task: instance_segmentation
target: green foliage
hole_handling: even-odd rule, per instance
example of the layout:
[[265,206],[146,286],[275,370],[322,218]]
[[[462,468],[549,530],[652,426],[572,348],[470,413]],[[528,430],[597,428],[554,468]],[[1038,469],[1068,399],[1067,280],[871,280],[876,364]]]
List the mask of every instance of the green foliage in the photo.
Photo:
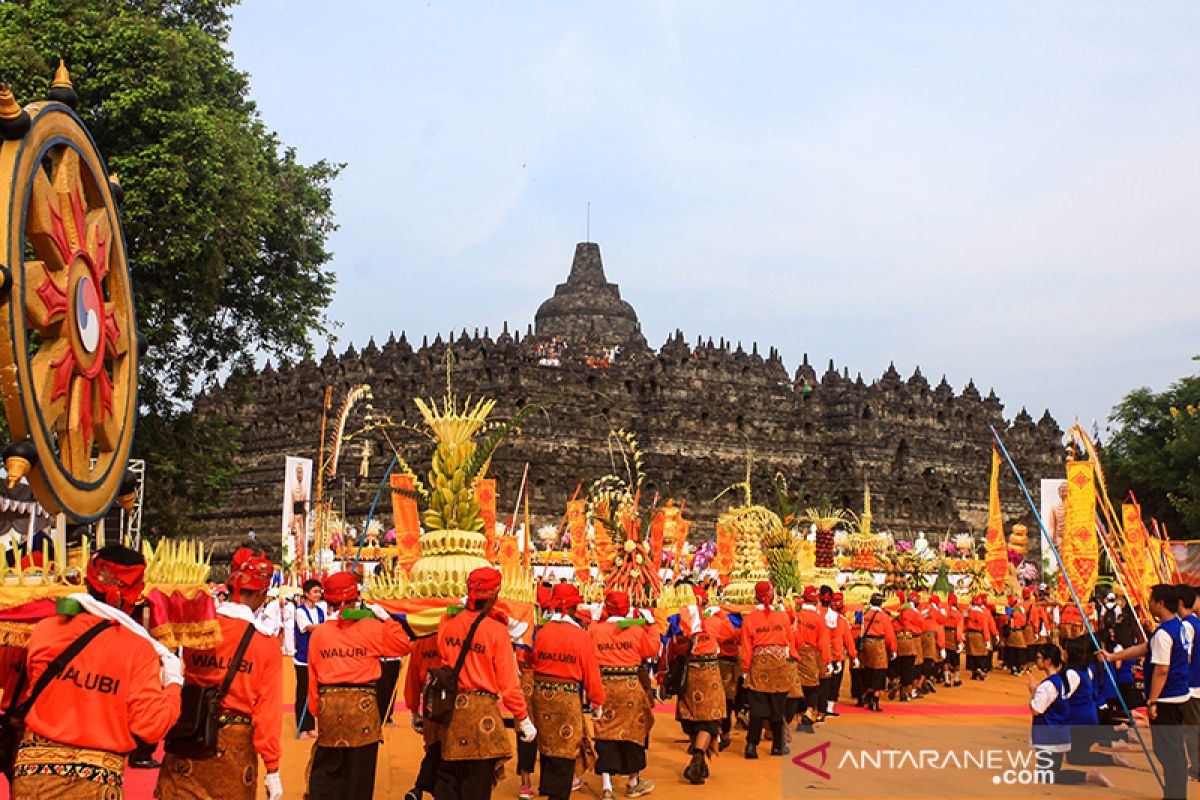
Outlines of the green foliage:
[[1200,536],[1200,376],[1189,376],[1175,383],[1164,392],[1156,394],[1148,388],[1140,388],[1130,392],[1113,411],[1110,420],[1118,426],[1117,432],[1104,449],[1105,462],[1114,493],[1114,502],[1132,490],[1142,505],[1144,515],[1156,518],[1167,525],[1173,538],[1194,538]]
[[139,392],[143,414],[135,451],[148,462],[147,525],[170,533],[189,503],[199,511],[211,489],[227,486],[231,452],[236,446],[221,421],[200,422],[182,411],[197,391],[223,371],[263,353],[285,362],[310,353],[309,332],[328,330],[325,312],[334,291],[325,239],[333,229],[330,185],[341,166],[322,161],[306,166],[265,127],[249,95],[248,77],[235,68],[228,43],[230,0],[21,0],[0,4],[0,75],[23,104],[44,97],[59,58],[65,59],[80,98],[79,113],[126,191],[121,215],[133,276],[139,328],[148,345]]

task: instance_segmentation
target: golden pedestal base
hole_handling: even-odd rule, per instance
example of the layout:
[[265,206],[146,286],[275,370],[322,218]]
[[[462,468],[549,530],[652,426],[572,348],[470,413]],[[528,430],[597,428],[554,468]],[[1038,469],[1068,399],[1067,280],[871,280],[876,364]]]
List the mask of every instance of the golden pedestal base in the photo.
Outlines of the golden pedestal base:
[[410,597],[457,597],[466,594],[468,575],[476,568],[490,566],[485,558],[486,538],[482,533],[458,530],[443,530],[426,533],[420,540],[422,555],[413,565],[408,588]]

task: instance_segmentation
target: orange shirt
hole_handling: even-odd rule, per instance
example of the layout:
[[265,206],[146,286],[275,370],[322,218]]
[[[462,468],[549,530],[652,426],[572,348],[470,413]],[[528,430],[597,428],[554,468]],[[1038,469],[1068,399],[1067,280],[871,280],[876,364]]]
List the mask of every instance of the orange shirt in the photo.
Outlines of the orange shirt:
[[866,637],[883,637],[888,653],[895,656],[897,649],[897,641],[892,620],[889,614],[880,608],[868,607],[863,613],[863,628],[862,635]]
[[[132,631],[115,624],[97,636],[42,693],[26,718],[26,726],[36,734],[66,745],[127,754],[135,748],[134,736],[149,742],[160,741],[180,714],[180,691],[178,685],[162,687],[159,657],[150,643]],[[56,615],[35,624],[28,647],[26,696],[51,661],[85,631],[103,620],[85,612],[72,617]]]
[[833,663],[841,663],[847,654],[853,660],[859,657],[856,645],[849,621],[840,612],[837,617],[837,628],[831,632],[830,643]]
[[[476,631],[459,676],[459,689],[463,691],[481,691],[498,695],[510,712],[519,720],[528,715],[525,699],[519,681],[516,660],[505,625],[491,617],[481,623]],[[437,636],[439,656],[443,665],[453,666],[462,648],[462,643],[478,613],[470,610],[442,618]]]
[[412,640],[411,654],[407,664],[404,689],[404,701],[410,712],[417,713],[421,708],[422,695],[428,670],[441,666],[436,633]]
[[1028,616],[1026,608],[1020,603],[1016,603],[1012,607],[1013,614],[1010,618],[1010,626],[1014,629],[1022,629],[1028,624]]
[[950,607],[945,612],[944,628],[953,629],[957,641],[961,642],[963,638],[963,614],[958,608]]
[[693,624],[692,610],[684,609],[680,616],[680,624],[686,635],[695,637],[691,653],[696,656],[707,655],[719,655],[731,649],[736,657],[737,650],[738,634],[725,613],[706,614],[696,608],[696,613],[700,614],[700,624],[697,629]]
[[911,605],[906,605],[900,608],[898,621],[900,631],[915,636],[919,636],[924,630],[924,617]]
[[976,606],[971,606],[968,610],[966,619],[965,628],[968,631],[974,631],[983,634],[984,638],[995,637],[997,633],[995,625],[992,616],[986,609]]
[[588,633],[595,646],[598,664],[602,667],[637,667],[645,660],[654,658],[658,652],[658,642],[652,625],[638,625],[623,627],[612,621],[597,622],[589,626]]
[[825,622],[823,613],[807,607],[802,607],[796,611],[796,624],[795,645],[797,650],[811,648],[818,648],[823,664],[829,664],[832,660],[830,640],[831,631]]
[[575,623],[563,620],[551,620],[542,627],[534,641],[532,661],[535,674],[555,678],[581,682],[592,705],[604,705],[604,690],[600,675],[596,646],[588,633]]
[[379,659],[383,657],[397,657],[407,655],[410,649],[409,639],[402,625],[392,618],[385,622],[374,618],[346,620],[332,615],[325,622],[313,627],[309,644],[309,710],[314,711],[318,709],[319,686],[323,685],[342,684],[366,684],[379,678],[381,674]]
[[770,646],[785,647],[789,649],[792,658],[798,657],[795,647],[795,643],[790,616],[787,612],[780,610],[767,610],[759,607],[744,617],[741,632],[742,649],[741,653],[743,669],[748,673],[754,649],[758,647]]
[[[252,636],[240,667],[221,706],[236,714],[250,717],[253,722],[255,749],[262,758],[268,772],[277,770],[281,752],[280,741],[282,722],[282,652],[275,638],[257,632]],[[218,614],[222,640],[214,649],[200,650],[184,648],[183,659],[185,683],[214,687],[223,681],[238,646],[250,622]]]

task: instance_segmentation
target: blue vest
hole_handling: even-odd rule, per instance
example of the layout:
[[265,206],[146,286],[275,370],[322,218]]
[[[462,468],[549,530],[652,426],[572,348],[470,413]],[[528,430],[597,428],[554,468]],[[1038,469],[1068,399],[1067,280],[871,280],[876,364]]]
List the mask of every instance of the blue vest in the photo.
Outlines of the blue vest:
[[1073,669],[1068,671],[1077,675],[1080,681],[1078,686],[1068,699],[1069,721],[1071,725],[1094,726],[1099,724],[1095,691],[1096,684],[1093,678],[1091,667],[1081,671]]
[[1192,633],[1192,647],[1189,665],[1189,675],[1188,684],[1190,689],[1200,688],[1200,647],[1195,646],[1197,641],[1200,637],[1200,620],[1193,614],[1183,619],[1183,622],[1191,627]]
[[1168,698],[1189,696],[1189,680],[1193,633],[1192,627],[1176,617],[1171,617],[1159,625],[1152,637],[1159,635],[1159,630],[1170,635],[1172,645],[1169,666],[1152,664],[1154,670],[1167,669],[1167,676],[1160,697]]
[[302,603],[296,606],[296,618],[294,624],[294,630],[295,648],[294,661],[301,664],[308,664],[308,650],[312,627],[301,633],[299,626],[300,615],[305,614],[314,624],[319,624],[325,621],[324,611],[318,606],[310,609]]
[[1031,738],[1033,745],[1045,747],[1057,745],[1067,745],[1071,744],[1069,699],[1063,696],[1067,693],[1062,675],[1057,673],[1046,678],[1042,683],[1051,683],[1057,691],[1057,697],[1044,713],[1036,715],[1032,718]]

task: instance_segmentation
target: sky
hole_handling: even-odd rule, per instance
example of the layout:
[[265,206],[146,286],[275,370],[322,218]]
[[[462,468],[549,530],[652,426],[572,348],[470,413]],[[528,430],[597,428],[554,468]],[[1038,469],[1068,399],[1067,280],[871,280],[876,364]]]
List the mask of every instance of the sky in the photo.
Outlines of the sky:
[[326,159],[347,164],[334,186],[338,231],[332,236],[337,352],[405,330],[412,339],[510,322],[522,330],[568,270],[576,241],[599,242],[607,274],[637,310],[649,343],[659,347],[673,331],[777,348],[793,372],[806,352],[821,373],[830,359],[870,382],[893,362],[905,378],[917,367],[934,383],[944,374],[958,391],[972,378],[984,393],[994,386],[1010,418],[1024,406],[1037,418],[1047,407],[1062,425],[1099,420],[1134,386],[1162,388],[1197,369],[1190,357],[1200,353],[1200,47],[1200,5],[1193,3],[823,3],[688,0],[518,3],[247,0],[234,13],[231,47],[266,123],[307,162]]

